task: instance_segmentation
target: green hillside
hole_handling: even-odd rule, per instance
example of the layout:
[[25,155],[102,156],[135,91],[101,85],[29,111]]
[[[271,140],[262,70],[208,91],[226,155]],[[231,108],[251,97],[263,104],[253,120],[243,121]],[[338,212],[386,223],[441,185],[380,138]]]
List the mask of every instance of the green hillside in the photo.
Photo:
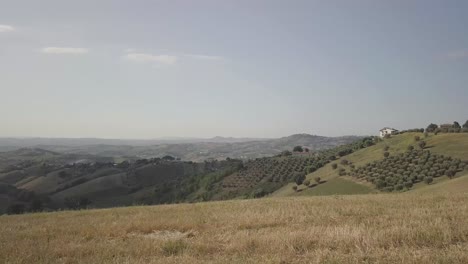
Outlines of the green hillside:
[[[426,136],[422,133],[405,133],[381,140],[373,137],[362,138],[352,143],[316,152],[284,151],[279,155],[243,161],[234,159],[228,159],[220,161],[190,162],[160,158],[126,161],[116,164],[112,162],[100,162],[101,158],[92,161],[92,156],[74,156],[36,149],[23,149],[9,153],[2,153],[3,163],[0,173],[0,182],[6,186],[0,190],[0,213],[6,211],[7,207],[17,204],[26,208],[33,208],[33,203],[41,203],[44,209],[83,208],[92,207],[97,208],[143,204],[177,203],[250,198],[258,198],[266,196],[307,196],[360,194],[377,193],[381,191],[393,191],[398,192],[413,191],[436,186],[452,178],[462,177],[467,163],[468,133],[460,133],[430,134]],[[77,158],[91,159],[91,163],[75,163]],[[307,174],[304,184],[296,185],[301,179]],[[408,146],[415,148],[409,152]],[[386,151],[388,157],[383,157]],[[80,199],[84,204],[80,205]],[[420,147],[422,141],[424,146]]]
[[[313,183],[315,178],[319,177],[323,183],[311,187],[307,187],[303,185],[299,186],[298,192],[293,190],[294,183],[290,183],[279,190],[272,194],[272,196],[295,196],[345,194],[359,194],[365,192],[379,192],[374,186],[368,182],[347,176],[339,176],[340,169],[345,171],[349,175],[352,166],[357,167],[364,166],[370,163],[384,160],[384,154],[386,147],[390,156],[395,156],[407,152],[410,145],[417,149],[420,141],[426,142],[425,150],[438,155],[442,155],[464,161],[468,160],[468,133],[459,133],[441,134],[435,135],[431,132],[427,137],[422,133],[403,133],[405,134],[395,135],[390,138],[385,139],[372,146],[357,151],[328,164],[316,171],[307,175],[307,179]],[[447,176],[446,177],[434,178],[433,184],[429,185],[422,183],[416,183],[412,190],[431,187],[448,180]],[[339,186],[344,185],[349,182],[348,188],[335,188],[332,186]],[[455,177],[462,177],[463,172],[458,172]],[[333,169],[331,164],[337,164],[337,168]],[[419,141],[415,141],[415,137],[420,137]],[[348,165],[343,165],[347,161]]]

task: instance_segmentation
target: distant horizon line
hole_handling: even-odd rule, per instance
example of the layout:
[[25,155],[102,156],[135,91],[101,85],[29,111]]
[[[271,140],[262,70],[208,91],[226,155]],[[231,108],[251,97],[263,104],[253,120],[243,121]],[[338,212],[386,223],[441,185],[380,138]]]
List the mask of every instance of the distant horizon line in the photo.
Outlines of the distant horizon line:
[[352,134],[336,136],[329,136],[313,134],[305,133],[295,133],[286,136],[272,137],[246,137],[224,136],[201,137],[181,136],[166,136],[151,138],[124,138],[102,137],[65,137],[43,136],[0,136],[0,139],[86,139],[109,140],[134,140],[139,141],[162,140],[203,140],[218,139],[216,138],[223,139],[259,139],[263,140],[284,138],[296,135],[308,135],[313,136],[334,138],[343,137],[350,137],[354,136],[358,137],[363,136],[370,136],[368,135],[352,135]]

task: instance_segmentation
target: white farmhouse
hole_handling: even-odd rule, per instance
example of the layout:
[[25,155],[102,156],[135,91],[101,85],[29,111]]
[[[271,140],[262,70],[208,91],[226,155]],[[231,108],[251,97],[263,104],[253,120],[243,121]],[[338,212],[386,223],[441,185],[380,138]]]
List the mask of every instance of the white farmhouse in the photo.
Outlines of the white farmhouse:
[[399,131],[393,128],[387,127],[382,128],[379,132],[380,132],[380,137],[384,138],[387,134],[388,135],[394,134],[398,132]]

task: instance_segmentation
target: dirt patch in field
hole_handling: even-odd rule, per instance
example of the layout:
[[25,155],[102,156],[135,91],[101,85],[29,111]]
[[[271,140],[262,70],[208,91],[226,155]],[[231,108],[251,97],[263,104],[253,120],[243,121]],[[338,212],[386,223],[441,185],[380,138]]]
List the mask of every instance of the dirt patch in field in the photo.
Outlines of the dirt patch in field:
[[177,230],[155,230],[155,231],[145,234],[132,234],[132,236],[136,236],[145,238],[161,240],[174,240],[186,238],[191,238],[195,236],[197,232],[193,231],[181,232]]

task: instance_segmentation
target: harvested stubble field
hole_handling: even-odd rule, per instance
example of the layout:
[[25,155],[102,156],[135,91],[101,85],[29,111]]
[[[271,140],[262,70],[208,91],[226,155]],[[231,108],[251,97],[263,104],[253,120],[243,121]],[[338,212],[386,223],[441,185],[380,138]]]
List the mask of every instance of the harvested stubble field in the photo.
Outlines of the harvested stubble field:
[[409,194],[377,194],[346,196],[277,198],[171,205],[118,208],[111,209],[46,213],[0,217],[0,263],[7,263],[316,263],[468,263],[468,194]]

